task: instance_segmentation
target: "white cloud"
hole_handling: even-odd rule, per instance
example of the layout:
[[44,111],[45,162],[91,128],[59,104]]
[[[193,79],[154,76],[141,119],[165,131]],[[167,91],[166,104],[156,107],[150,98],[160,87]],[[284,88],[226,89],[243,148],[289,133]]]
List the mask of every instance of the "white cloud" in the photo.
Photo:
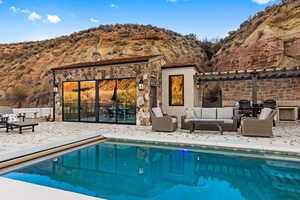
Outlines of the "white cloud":
[[119,8],[119,6],[115,4],[111,4],[110,7],[113,8]]
[[176,0],[167,0],[167,2],[169,2],[174,3],[178,1]]
[[94,18],[90,18],[89,21],[93,23],[98,23],[99,21],[99,20]]
[[266,4],[274,1],[275,0],[252,0],[252,2],[262,5],[262,4]]
[[14,6],[12,6],[8,9],[11,11],[15,13],[17,13],[19,9]]
[[41,18],[41,16],[35,12],[33,12],[28,16],[28,20],[33,21],[42,19]]
[[8,9],[11,11],[15,13],[19,13],[30,14],[31,13],[30,10],[26,9],[16,8],[18,7],[12,6]]
[[61,22],[61,19],[56,15],[49,15],[48,13],[47,18],[48,22],[56,24],[57,23]]
[[13,6],[12,6],[8,9],[14,13],[19,14],[24,14],[28,15],[27,18],[28,20],[33,21],[42,19],[42,17],[38,14],[35,12],[33,12],[27,9],[23,9]]

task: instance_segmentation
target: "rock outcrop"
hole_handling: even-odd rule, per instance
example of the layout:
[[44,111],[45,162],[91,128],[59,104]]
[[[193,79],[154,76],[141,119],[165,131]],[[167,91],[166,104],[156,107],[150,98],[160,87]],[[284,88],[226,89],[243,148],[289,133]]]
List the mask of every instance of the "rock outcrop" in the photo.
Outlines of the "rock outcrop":
[[218,52],[211,61],[214,71],[244,70],[245,69],[260,69],[276,67],[283,67],[300,65],[300,0],[283,0],[280,4],[271,6],[266,8],[265,11],[259,12],[253,17],[242,24],[237,31],[230,32],[228,37],[223,40],[222,48]]

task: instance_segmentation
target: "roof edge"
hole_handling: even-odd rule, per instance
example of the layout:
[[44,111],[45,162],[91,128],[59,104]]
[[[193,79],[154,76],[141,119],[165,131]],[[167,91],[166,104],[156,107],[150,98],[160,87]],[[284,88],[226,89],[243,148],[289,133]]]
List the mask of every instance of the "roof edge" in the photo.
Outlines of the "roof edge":
[[91,67],[97,67],[104,66],[121,64],[138,63],[149,62],[150,60],[155,58],[160,59],[164,58],[164,56],[160,55],[154,55],[152,56],[145,56],[133,57],[129,57],[114,59],[110,59],[94,62],[75,63],[58,67],[51,68],[52,71],[62,70],[73,69]]
[[163,69],[169,69],[180,68],[189,67],[193,67],[200,73],[201,71],[196,63],[188,63],[186,64],[167,64],[161,67]]

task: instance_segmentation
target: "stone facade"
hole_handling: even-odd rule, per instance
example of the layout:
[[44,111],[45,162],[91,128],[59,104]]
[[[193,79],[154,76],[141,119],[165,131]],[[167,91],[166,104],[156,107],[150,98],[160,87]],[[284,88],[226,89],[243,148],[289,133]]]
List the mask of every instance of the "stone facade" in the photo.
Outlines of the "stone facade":
[[[64,81],[94,80],[113,79],[132,78],[136,78],[136,92],[137,96],[136,98],[137,102],[136,107],[136,125],[150,125],[150,112],[151,108],[150,101],[150,86],[152,85],[157,87],[158,94],[161,94],[160,81],[161,83],[161,66],[165,64],[165,60],[161,57],[157,57],[154,59],[148,60],[148,62],[134,62],[125,64],[121,64],[123,63],[100,66],[94,66],[90,67],[88,66],[75,68],[57,69],[53,69],[55,76],[55,81],[58,86],[58,91],[55,97],[55,117],[57,121],[62,121],[62,110],[63,96],[62,85]],[[138,90],[138,84],[141,79],[144,81],[144,90]],[[160,105],[161,103],[161,97],[162,96],[158,95],[157,100],[157,104]]]
[[[273,99],[277,101],[279,106],[300,106],[300,78],[284,78],[280,79],[271,79],[259,80],[257,81],[258,101],[261,101],[269,99]],[[223,106],[233,106],[237,101],[242,99],[251,100],[252,98],[252,80],[233,80],[231,81],[223,81],[218,83],[222,91]],[[200,85],[202,93],[201,91],[200,94],[203,95],[203,90],[206,84],[204,83]]]

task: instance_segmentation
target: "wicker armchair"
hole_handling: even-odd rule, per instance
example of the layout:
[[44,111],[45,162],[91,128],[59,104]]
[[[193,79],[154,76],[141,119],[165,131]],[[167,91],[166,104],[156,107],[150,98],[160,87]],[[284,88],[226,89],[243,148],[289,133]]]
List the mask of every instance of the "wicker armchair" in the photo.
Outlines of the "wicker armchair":
[[241,127],[241,134],[244,136],[263,137],[272,137],[273,135],[272,129],[273,125],[273,121],[276,114],[276,110],[272,110],[268,116],[264,119],[260,119],[246,118],[242,120]]
[[178,125],[178,121],[176,116],[172,116],[164,114],[162,112],[160,108],[152,108],[151,116],[152,122],[152,129],[153,131],[164,132],[173,132],[177,130]]

